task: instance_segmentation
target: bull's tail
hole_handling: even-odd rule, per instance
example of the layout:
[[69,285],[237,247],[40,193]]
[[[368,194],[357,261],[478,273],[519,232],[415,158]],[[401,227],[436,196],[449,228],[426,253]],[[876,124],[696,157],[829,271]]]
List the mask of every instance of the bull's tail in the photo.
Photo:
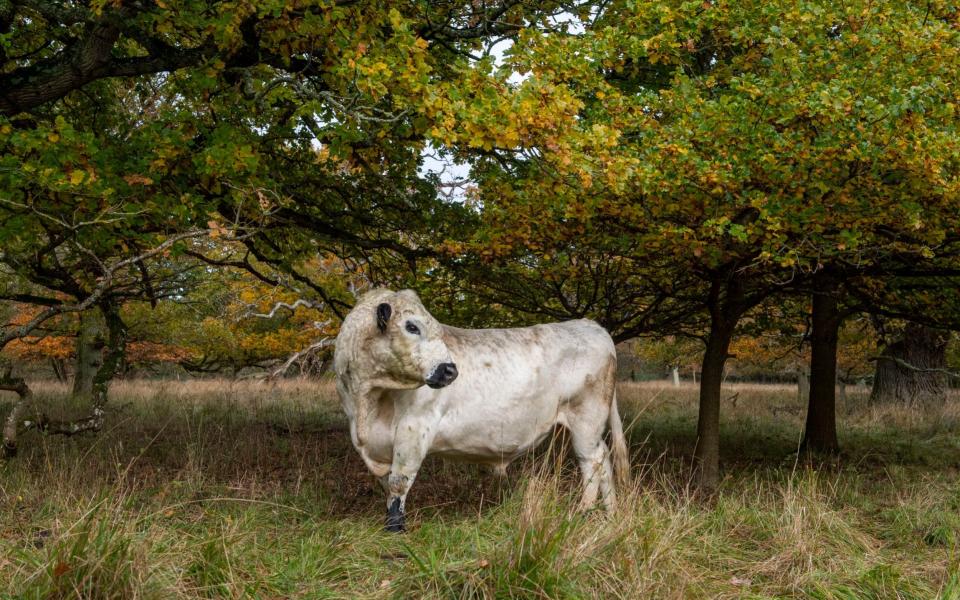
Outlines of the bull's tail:
[[608,417],[611,436],[611,457],[615,480],[618,489],[624,493],[631,484],[632,479],[629,453],[617,404],[616,393],[614,392]]

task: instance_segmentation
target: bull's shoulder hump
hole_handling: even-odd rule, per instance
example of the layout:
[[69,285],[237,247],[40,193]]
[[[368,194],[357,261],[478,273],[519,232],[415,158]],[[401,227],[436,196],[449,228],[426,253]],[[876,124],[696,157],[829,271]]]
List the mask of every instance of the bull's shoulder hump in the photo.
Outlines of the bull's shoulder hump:
[[543,324],[537,327],[553,327],[572,330],[595,333],[609,338],[609,334],[606,329],[594,320],[584,319],[571,320],[567,321]]
[[592,340],[596,343],[614,351],[615,353],[615,344],[609,332],[601,325],[595,321],[588,319],[580,319],[573,321],[569,321],[561,324],[564,325],[569,324],[569,327],[575,330],[578,335]]

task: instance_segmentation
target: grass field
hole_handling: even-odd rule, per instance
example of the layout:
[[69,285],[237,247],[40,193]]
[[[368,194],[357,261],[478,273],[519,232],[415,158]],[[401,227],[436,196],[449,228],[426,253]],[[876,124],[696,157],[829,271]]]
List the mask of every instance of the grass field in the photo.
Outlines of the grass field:
[[[410,496],[409,534],[391,535],[380,532],[385,510],[382,496],[352,448],[330,384],[201,381],[188,383],[132,381],[114,385],[107,427],[100,435],[68,438],[23,435],[20,456],[0,467],[0,598],[176,598],[468,598],[960,598],[960,482],[960,397],[924,410],[870,409],[861,389],[840,410],[842,457],[813,469],[795,459],[803,413],[792,387],[739,385],[726,387],[722,429],[724,481],[717,496],[701,499],[688,492],[687,476],[696,418],[696,388],[640,384],[621,384],[620,400],[633,448],[635,488],[621,493],[621,508],[615,516],[573,513],[578,485],[572,461],[565,457],[562,439],[511,467],[508,485],[499,489],[493,476],[476,467],[428,459]],[[38,402],[52,407],[63,400],[66,389],[37,382]]]

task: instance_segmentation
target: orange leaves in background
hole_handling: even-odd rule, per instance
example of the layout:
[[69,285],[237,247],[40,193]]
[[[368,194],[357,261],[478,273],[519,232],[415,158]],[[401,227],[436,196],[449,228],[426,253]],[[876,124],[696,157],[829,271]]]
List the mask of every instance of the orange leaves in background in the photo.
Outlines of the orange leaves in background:
[[[51,320],[46,326],[50,332],[46,335],[34,335],[10,342],[3,350],[2,354],[11,358],[24,361],[40,361],[50,359],[67,359],[73,357],[75,350],[75,339],[73,335],[74,321],[72,317],[61,317]],[[18,326],[26,324],[41,311],[42,307],[23,304],[16,304],[14,313],[5,321],[8,326]]]
[[18,340],[14,340],[4,348],[3,353],[15,359],[23,361],[40,361],[50,359],[68,359],[73,357],[75,350],[75,337],[60,336],[38,337],[32,336]]
[[129,364],[134,365],[154,364],[166,362],[177,363],[194,357],[194,352],[189,349],[179,346],[148,341],[136,341],[128,344],[126,350],[126,359]]
[[[76,338],[72,336],[51,336],[49,337],[29,337],[11,342],[4,350],[4,354],[18,361],[31,362],[42,362],[50,359],[67,360],[75,357]],[[195,353],[189,349],[175,345],[146,341],[136,341],[128,344],[126,348],[126,361],[132,365],[141,365],[167,362],[174,363],[193,358]]]

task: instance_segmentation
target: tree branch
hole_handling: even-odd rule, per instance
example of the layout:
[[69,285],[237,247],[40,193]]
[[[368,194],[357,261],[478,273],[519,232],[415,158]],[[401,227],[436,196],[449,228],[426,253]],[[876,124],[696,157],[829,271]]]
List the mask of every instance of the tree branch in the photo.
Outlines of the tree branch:
[[135,265],[165,252],[176,243],[201,236],[210,235],[211,230],[194,230],[171,236],[159,245],[136,256],[119,261],[111,265],[104,265],[102,274],[93,290],[81,301],[71,304],[63,303],[47,307],[36,315],[29,321],[19,326],[8,329],[0,334],[0,350],[12,341],[24,337],[50,318],[62,314],[83,311],[98,303],[111,288],[115,280],[116,274],[127,267]]
[[946,375],[953,378],[960,379],[960,373],[955,372],[948,369],[940,368],[928,368],[916,366],[898,357],[883,355],[868,358],[871,362],[884,360],[888,360],[900,367],[914,372],[931,373],[938,373]]
[[274,380],[284,375],[293,363],[301,361],[307,356],[314,353],[319,350],[333,344],[335,340],[328,338],[324,338],[301,350],[292,354],[283,364],[268,375],[266,379],[269,381]]

